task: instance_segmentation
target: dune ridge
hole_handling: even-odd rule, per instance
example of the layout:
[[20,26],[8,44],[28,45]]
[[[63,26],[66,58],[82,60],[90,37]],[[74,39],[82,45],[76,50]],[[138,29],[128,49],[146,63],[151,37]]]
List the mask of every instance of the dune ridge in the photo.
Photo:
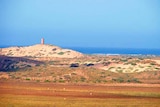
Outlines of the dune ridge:
[[19,57],[51,57],[66,58],[78,58],[83,56],[83,54],[79,52],[69,49],[64,49],[57,46],[45,44],[36,44],[36,45],[21,47],[12,47],[4,48],[0,48],[0,55],[10,56]]

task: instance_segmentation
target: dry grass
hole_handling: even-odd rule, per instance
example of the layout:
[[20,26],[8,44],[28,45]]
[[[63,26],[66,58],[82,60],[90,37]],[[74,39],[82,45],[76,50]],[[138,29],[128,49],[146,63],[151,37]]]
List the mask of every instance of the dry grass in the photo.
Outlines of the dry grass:
[[1,96],[0,101],[1,101],[0,104],[1,107],[159,107],[160,101],[159,99],[124,99],[111,99],[113,98],[105,99],[101,99],[83,98],[65,98],[67,99],[54,97],[40,96],[28,96],[16,95],[18,96],[12,95],[3,95],[5,96]]
[[3,107],[159,107],[160,101],[160,96],[159,87],[155,86],[154,87],[136,86],[129,86],[115,85],[105,86],[83,85],[70,85],[62,84],[40,83],[17,82],[16,82],[1,82],[0,91],[0,106]]

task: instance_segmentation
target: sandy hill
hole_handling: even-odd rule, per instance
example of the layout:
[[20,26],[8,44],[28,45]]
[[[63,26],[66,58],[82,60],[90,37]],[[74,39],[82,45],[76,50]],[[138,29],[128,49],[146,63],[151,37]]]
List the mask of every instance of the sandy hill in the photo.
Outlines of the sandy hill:
[[0,55],[10,56],[19,57],[52,57],[65,58],[69,58],[82,57],[83,55],[84,54],[68,49],[63,49],[57,46],[50,45],[44,44],[37,44],[37,45],[22,47],[12,47],[4,48],[0,48]]

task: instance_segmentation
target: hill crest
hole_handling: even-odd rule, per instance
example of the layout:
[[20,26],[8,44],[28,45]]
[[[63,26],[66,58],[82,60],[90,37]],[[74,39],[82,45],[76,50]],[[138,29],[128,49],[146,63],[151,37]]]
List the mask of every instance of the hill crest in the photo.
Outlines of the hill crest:
[[52,57],[65,58],[69,58],[82,57],[83,55],[82,53],[69,49],[63,49],[57,46],[45,44],[36,44],[36,45],[21,47],[16,46],[16,47],[0,48],[0,55],[10,56],[19,57]]

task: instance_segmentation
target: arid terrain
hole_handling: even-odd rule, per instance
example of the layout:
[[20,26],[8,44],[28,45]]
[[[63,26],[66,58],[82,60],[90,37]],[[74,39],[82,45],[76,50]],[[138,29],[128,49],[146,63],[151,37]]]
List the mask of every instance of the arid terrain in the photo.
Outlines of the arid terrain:
[[9,81],[11,82],[0,82],[0,106],[5,107],[47,107],[80,107],[107,107],[105,106],[114,107],[159,107],[160,101],[160,90],[159,92],[160,87],[159,85],[151,84],[153,85],[141,84],[142,85],[134,84],[117,84],[95,85],[90,85],[66,84],[62,84],[46,83],[24,82],[15,82]]
[[56,46],[48,45],[33,45],[35,46],[21,47],[1,48],[0,51],[0,106],[7,107],[47,107],[63,107],[61,106],[70,107],[107,107],[105,106],[114,107],[159,107],[160,101],[160,57],[158,56],[136,55],[138,56],[124,55],[85,55],[81,53],[68,49],[63,49]]

